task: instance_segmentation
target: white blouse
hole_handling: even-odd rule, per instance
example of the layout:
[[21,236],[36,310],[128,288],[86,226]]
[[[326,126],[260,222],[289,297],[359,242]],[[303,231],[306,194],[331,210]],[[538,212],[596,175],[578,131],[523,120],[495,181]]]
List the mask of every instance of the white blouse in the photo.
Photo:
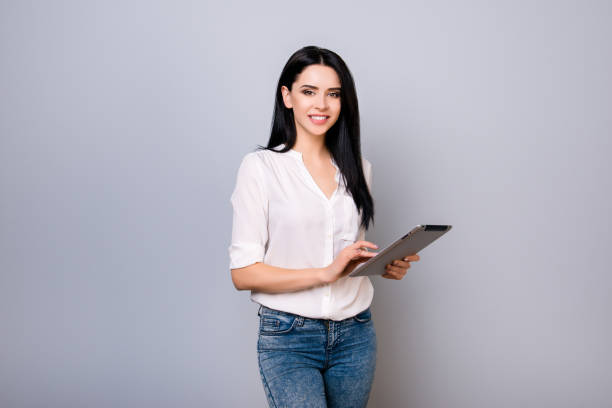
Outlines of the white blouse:
[[[243,158],[238,171],[236,185],[230,200],[233,207],[233,222],[231,243],[229,247],[230,269],[239,268],[258,262],[289,269],[320,268],[328,266],[343,248],[366,237],[364,228],[360,226],[360,217],[352,197],[346,189],[336,162],[331,158],[336,170],[335,180],[339,184],[329,200],[320,189],[305,166],[300,152],[292,149],[284,154],[265,150],[247,153]],[[359,277],[344,277],[330,284],[324,284],[299,291],[273,294],[251,291],[251,300],[267,307],[312,318],[339,320],[354,316],[370,306],[373,296],[373,288],[369,276]],[[363,157],[363,167],[367,185],[371,189],[371,163]],[[282,144],[274,149],[284,148]]]

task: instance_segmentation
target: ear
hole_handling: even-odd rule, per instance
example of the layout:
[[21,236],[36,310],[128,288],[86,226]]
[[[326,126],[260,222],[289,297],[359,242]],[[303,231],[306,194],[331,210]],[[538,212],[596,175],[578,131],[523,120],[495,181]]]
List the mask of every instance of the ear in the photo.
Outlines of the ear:
[[290,109],[294,106],[292,106],[291,97],[289,89],[285,86],[284,85],[281,87],[281,91],[285,107],[289,109]]

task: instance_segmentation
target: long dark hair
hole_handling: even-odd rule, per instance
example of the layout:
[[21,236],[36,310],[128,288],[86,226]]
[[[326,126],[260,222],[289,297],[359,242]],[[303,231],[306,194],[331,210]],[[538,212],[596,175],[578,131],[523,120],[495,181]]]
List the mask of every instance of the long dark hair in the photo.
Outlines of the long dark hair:
[[[293,110],[285,107],[280,87],[285,86],[290,90],[298,75],[308,66],[314,64],[319,64],[331,67],[336,71],[341,83],[341,109],[338,120],[327,132],[325,138],[325,144],[339,168],[347,189],[352,196],[357,208],[361,213],[361,225],[367,230],[370,222],[374,223],[374,203],[366,183],[363,170],[360,143],[360,132],[358,102],[353,78],[347,66],[340,56],[332,51],[314,46],[306,46],[297,51],[290,57],[282,71],[278,83],[276,91],[271,134],[267,147],[258,145],[258,149],[264,149],[283,153],[289,151],[296,143],[296,131]],[[272,149],[281,144],[286,144],[282,150]]]

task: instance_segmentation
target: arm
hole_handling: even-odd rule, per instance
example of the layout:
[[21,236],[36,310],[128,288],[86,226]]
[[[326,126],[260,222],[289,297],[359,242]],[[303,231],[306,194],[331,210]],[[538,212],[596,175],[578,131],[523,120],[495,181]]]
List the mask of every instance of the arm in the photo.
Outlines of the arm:
[[361,263],[378,254],[363,248],[377,249],[379,247],[372,242],[360,240],[342,249],[332,263],[323,268],[288,269],[272,266],[259,262],[243,267],[231,269],[233,283],[238,290],[252,290],[269,293],[292,292],[334,282],[339,279],[349,274]]
[[272,293],[291,292],[325,284],[330,282],[325,268],[287,269],[273,266],[259,262],[240,268],[231,269],[232,281],[237,290],[252,290],[260,292]]
[[359,248],[364,247],[377,248],[374,244],[361,240],[344,249],[329,266],[322,268],[290,269],[273,266],[263,263],[266,242],[268,238],[267,223],[267,200],[263,174],[255,156],[249,154],[243,161],[238,171],[237,184],[230,200],[234,209],[232,240],[229,250],[232,281],[237,290],[251,290],[268,293],[292,292],[334,282],[341,277],[349,273],[360,263],[375,255],[375,253],[366,251],[362,253]]
[[258,157],[253,154],[249,154],[244,157],[238,172],[236,186],[230,200],[233,207],[233,218],[232,239],[229,248],[231,277],[234,285],[238,290],[251,290],[260,292],[275,293],[296,291],[328,283],[328,279],[323,268],[287,269],[273,266],[263,263],[265,251],[268,239],[268,202],[265,175]]

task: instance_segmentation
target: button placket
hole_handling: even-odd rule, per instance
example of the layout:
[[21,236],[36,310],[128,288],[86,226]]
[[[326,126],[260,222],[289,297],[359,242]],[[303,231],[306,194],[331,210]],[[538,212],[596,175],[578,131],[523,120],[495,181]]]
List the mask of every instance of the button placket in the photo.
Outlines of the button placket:
[[335,226],[335,222],[333,212],[333,204],[335,200],[333,198],[331,202],[326,200],[325,205],[327,222],[326,242],[326,248],[325,261],[328,265],[333,262],[333,256],[334,236],[333,234]]
[[[325,263],[328,265],[333,262],[333,254],[334,244],[333,235],[335,224],[333,209],[334,202],[336,201],[336,197],[332,196],[331,200],[325,199],[325,209],[327,221],[326,223],[327,229],[325,243],[326,241],[325,250],[325,259],[326,257]],[[323,297],[324,313],[327,317],[331,315],[331,283],[323,287]]]
[[[334,177],[336,184],[336,188],[328,199],[321,189],[317,184],[304,163],[302,153],[291,149],[288,153],[298,160],[300,171],[306,181],[306,185],[321,198],[325,209],[326,221],[326,229],[324,238],[325,246],[324,262],[327,266],[333,262],[334,250],[334,233],[336,221],[334,215],[334,206],[340,196],[340,192],[344,191],[343,185],[340,181],[340,169],[332,156],[331,161],[336,170]],[[332,284],[328,284],[321,289],[323,290],[321,303],[323,315],[328,317],[332,314],[331,309]],[[284,147],[284,143],[280,146]]]

